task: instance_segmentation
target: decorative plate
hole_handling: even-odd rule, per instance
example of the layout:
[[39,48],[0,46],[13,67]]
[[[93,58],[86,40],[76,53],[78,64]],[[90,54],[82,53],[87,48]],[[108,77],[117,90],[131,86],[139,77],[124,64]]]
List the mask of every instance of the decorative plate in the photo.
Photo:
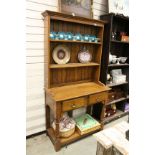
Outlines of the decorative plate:
[[83,50],[81,50],[78,54],[78,60],[82,63],[87,63],[91,61],[92,60],[92,56],[88,50],[84,47]]
[[57,64],[66,64],[70,59],[70,51],[68,47],[64,45],[59,45],[54,48],[52,56],[54,60]]

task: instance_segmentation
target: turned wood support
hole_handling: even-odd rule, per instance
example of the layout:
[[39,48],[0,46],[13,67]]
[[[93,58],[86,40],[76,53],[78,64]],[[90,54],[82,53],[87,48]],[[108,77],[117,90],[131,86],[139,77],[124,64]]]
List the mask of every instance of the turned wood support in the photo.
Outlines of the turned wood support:
[[61,102],[56,102],[55,105],[55,126],[56,124],[55,134],[56,138],[54,146],[56,151],[59,151],[61,148],[60,138],[59,125],[61,117],[61,112],[62,114],[61,109]]

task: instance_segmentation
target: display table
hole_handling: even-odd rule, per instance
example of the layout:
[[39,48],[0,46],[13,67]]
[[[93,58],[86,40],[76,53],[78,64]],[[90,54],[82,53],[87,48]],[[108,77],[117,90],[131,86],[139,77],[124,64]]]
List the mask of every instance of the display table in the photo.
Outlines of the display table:
[[94,136],[97,140],[97,148],[96,155],[128,155],[129,153],[129,142],[125,137],[125,132],[129,130],[129,126],[127,122],[124,121],[112,127],[101,131],[95,134],[94,135]]

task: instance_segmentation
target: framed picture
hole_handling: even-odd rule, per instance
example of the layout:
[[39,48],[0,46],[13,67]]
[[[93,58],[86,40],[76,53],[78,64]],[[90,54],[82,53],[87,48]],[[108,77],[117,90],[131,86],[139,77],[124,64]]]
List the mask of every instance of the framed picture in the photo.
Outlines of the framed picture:
[[125,16],[129,16],[129,0],[108,0],[108,5],[109,13],[121,14]]
[[59,0],[59,11],[63,13],[72,14],[74,16],[79,16],[83,17],[92,18],[92,0]]

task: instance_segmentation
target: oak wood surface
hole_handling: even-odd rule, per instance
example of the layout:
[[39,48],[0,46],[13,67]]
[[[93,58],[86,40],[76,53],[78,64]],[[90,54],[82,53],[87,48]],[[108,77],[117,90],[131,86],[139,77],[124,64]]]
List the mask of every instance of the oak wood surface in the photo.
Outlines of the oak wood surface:
[[71,85],[67,86],[51,88],[52,89],[47,89],[47,93],[52,95],[53,99],[56,101],[61,101],[68,100],[73,98],[77,98],[79,97],[93,94],[106,91],[110,90],[110,88],[106,86],[103,86],[97,83],[93,82],[87,82],[89,83],[84,83]]
[[62,104],[62,111],[66,111],[73,110],[78,108],[83,107],[87,105],[87,97],[82,97],[78,98],[70,100],[64,101]]
[[[104,22],[100,20],[92,19],[83,17],[68,15],[70,14],[61,13],[47,10],[42,13],[42,14],[44,17],[48,16],[52,16],[53,21],[54,19],[57,20],[61,20],[61,19],[68,22],[72,22],[79,23],[79,20],[81,24],[85,24],[90,25],[97,27],[97,26],[102,27],[103,27],[103,24],[107,23],[106,21]],[[65,16],[65,20],[64,18]]]
[[99,93],[90,95],[89,100],[89,104],[98,103],[106,100],[107,98],[107,93],[106,92],[103,92]]
[[60,138],[61,145],[65,145],[77,140],[92,134],[92,133],[96,132],[100,130],[100,128],[99,128],[97,129],[96,129],[86,134],[80,135],[76,130],[75,133],[73,135],[67,138]]
[[66,40],[51,40],[50,38],[50,42],[58,42],[62,43],[60,42],[73,43],[79,43],[92,44],[97,44],[101,45],[101,42],[92,42],[84,41],[80,41]]
[[71,68],[80,67],[84,67],[91,66],[89,67],[94,66],[98,66],[101,64],[97,63],[91,62],[89,63],[75,63],[61,64],[52,64],[51,63],[50,68]]

